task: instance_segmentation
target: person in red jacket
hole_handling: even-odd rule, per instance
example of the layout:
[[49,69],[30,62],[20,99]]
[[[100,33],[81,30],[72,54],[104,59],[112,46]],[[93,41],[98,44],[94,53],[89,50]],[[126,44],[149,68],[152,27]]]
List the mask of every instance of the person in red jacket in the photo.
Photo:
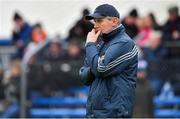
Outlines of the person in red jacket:
[[37,42],[37,44],[42,42],[46,40],[47,36],[47,35],[45,31],[40,23],[38,23],[34,25],[32,33],[32,39],[36,44]]

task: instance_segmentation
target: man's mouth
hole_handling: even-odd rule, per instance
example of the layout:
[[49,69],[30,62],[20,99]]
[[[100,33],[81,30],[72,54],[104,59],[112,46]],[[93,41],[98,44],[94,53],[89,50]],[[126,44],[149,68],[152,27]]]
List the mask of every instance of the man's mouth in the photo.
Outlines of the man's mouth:
[[101,30],[98,28],[94,28],[96,33],[99,31]]

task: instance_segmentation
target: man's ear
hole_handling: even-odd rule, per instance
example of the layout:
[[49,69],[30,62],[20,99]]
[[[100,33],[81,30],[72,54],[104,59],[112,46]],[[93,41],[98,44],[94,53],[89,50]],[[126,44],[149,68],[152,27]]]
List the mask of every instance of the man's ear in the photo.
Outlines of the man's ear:
[[119,23],[119,20],[117,18],[113,18],[115,19],[112,19],[112,23],[115,28]]

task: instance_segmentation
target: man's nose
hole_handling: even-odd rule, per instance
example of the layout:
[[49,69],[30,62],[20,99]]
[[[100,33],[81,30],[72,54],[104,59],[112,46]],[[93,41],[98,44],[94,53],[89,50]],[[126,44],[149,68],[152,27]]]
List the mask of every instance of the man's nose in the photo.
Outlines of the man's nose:
[[96,29],[99,27],[97,23],[95,23],[94,26],[95,30]]

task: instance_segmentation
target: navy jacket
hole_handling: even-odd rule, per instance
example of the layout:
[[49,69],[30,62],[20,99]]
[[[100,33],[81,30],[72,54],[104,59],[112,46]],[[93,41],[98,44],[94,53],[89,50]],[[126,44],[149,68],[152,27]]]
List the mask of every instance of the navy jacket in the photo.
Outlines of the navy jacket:
[[125,32],[125,29],[123,25],[119,25],[121,26],[117,28],[110,33],[102,35],[98,40],[98,43],[93,43],[91,42],[86,45],[86,56],[84,66],[80,69],[80,73],[81,81],[86,85],[90,85],[90,89],[87,102],[87,117],[131,117],[132,115],[133,108],[135,97],[136,80],[137,66],[137,49],[133,41]]

